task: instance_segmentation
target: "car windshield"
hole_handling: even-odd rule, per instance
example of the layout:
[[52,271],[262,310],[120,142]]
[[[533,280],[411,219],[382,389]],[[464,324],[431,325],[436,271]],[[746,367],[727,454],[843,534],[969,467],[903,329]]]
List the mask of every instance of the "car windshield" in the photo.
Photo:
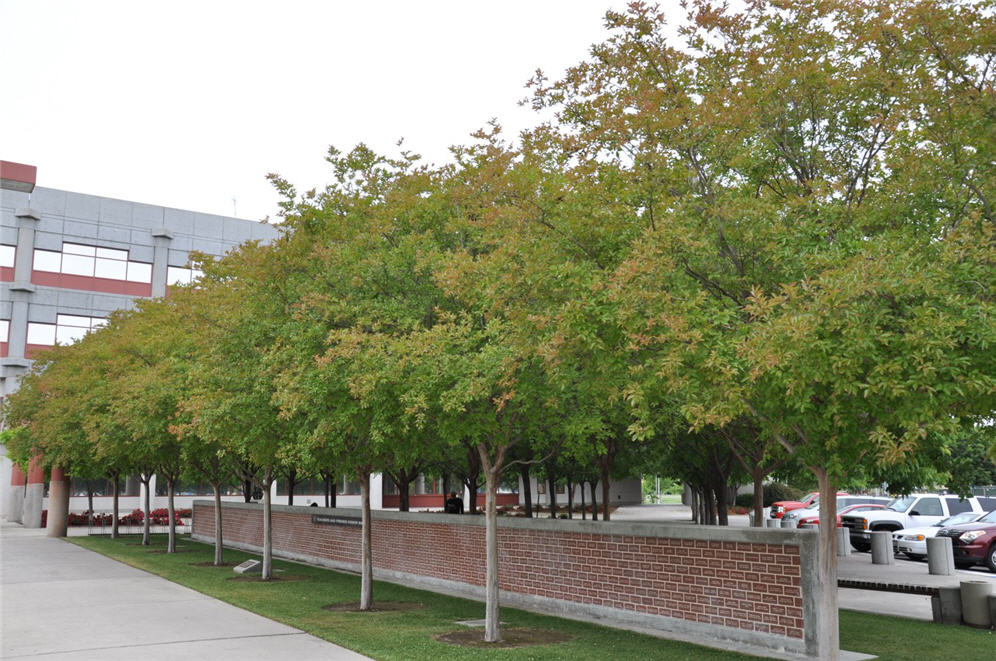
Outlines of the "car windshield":
[[993,510],[983,517],[977,521],[980,523],[996,523],[996,510]]
[[937,527],[956,525],[973,521],[978,515],[978,513],[972,512],[965,512],[953,515],[933,525]]
[[912,496],[908,496],[903,498],[897,498],[890,502],[885,508],[894,511],[904,512],[912,505],[916,498]]

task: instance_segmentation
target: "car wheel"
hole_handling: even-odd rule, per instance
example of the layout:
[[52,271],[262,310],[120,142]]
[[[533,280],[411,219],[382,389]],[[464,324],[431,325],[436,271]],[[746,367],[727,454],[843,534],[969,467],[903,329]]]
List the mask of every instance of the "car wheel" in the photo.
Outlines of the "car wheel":
[[920,554],[910,553],[906,552],[905,554],[908,559],[915,561],[919,561],[923,560],[927,556]]
[[986,565],[990,572],[996,573],[996,541],[989,547],[986,558]]
[[865,542],[861,541],[852,541],[851,544],[857,551],[861,552],[865,552],[869,551],[871,547],[870,543]]

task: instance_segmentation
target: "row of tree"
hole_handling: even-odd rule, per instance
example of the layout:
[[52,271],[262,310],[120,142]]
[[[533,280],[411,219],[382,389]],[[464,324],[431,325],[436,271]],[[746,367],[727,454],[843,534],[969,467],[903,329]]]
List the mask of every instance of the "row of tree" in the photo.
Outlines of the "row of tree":
[[607,477],[616,457],[641,450],[722,499],[716,480],[738,464],[758,486],[754,515],[760,520],[760,483],[788,461],[806,466],[817,479],[821,498],[821,612],[836,618],[835,492],[843,481],[899,465],[914,473],[943,459],[950,439],[990,424],[996,404],[996,258],[993,211],[996,201],[996,21],[993,1],[824,1],[791,3],[754,2],[738,13],[700,1],[689,2],[687,19],[672,30],[660,8],[639,2],[605,16],[613,35],[560,79],[533,78],[531,103],[552,118],[510,143],[493,124],[453,150],[453,163],[431,167],[409,152],[387,158],[361,146],[347,153],[329,150],[332,184],[300,195],[287,180],[271,176],[282,196],[282,236],[270,245],[246,245],[218,262],[204,261],[202,281],[161,301],[145,301],[72,347],[55,349],[7,404],[7,419],[26,423],[32,449],[75,471],[129,465],[174,483],[183,465],[198,465],[206,476],[231,461],[260,483],[266,498],[281,466],[322,466],[355,475],[364,493],[363,606],[370,606],[369,477],[371,471],[410,468],[460,453],[475,457],[485,484],[488,546],[486,641],[499,640],[495,494],[504,471],[558,453]]

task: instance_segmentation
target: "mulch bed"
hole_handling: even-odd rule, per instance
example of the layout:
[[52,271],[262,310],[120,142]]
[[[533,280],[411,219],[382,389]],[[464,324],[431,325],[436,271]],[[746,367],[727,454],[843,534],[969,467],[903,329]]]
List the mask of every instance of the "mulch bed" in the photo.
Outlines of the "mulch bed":
[[511,648],[559,643],[568,641],[573,637],[562,632],[541,629],[503,628],[502,633],[503,641],[495,643],[485,642],[483,638],[483,629],[475,628],[454,631],[436,635],[434,640],[460,646],[475,648]]
[[361,610],[358,602],[350,602],[331,604],[322,606],[322,610],[333,612],[394,612],[414,610],[424,608],[423,604],[416,602],[375,601],[372,608],[365,611]]
[[293,582],[310,580],[311,576],[299,574],[292,574],[282,573],[264,581],[260,575],[240,575],[229,578],[226,580],[241,582],[264,583]]

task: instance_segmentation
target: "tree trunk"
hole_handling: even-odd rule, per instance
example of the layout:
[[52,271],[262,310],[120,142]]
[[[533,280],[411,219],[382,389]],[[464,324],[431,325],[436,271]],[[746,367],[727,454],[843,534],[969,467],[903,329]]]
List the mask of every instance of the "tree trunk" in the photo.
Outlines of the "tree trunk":
[[408,473],[406,472],[399,476],[401,480],[396,480],[396,484],[399,492],[399,511],[407,512],[410,511],[410,488],[411,480]]
[[245,479],[243,482],[243,495],[245,503],[250,503],[252,500],[253,487],[253,483],[251,479]]
[[479,446],[482,462],[485,466],[486,494],[486,582],[486,601],[484,641],[489,643],[502,642],[499,614],[500,606],[497,530],[497,515],[496,500],[500,474],[500,461],[491,465],[486,454],[486,450],[483,444]]
[[587,516],[586,515],[585,490],[585,484],[584,480],[580,480],[580,485],[581,507],[582,520],[586,520]]
[[763,527],[764,523],[763,518],[763,482],[764,476],[763,469],[758,467],[753,472],[753,502],[754,520],[753,525],[756,527]]
[[150,545],[150,492],[151,474],[142,474],[142,483],[144,486],[143,532],[142,545]]
[[811,471],[817,476],[820,494],[819,513],[820,520],[819,533],[818,582],[820,586],[819,601],[817,605],[818,631],[818,658],[836,661],[839,655],[838,587],[836,510],[837,504],[836,485],[824,468],[811,466]]
[[263,495],[263,565],[261,575],[261,580],[271,580],[273,576],[272,565],[272,528],[271,511],[272,499],[271,495],[272,477],[272,470],[266,469],[263,475],[262,485]]
[[293,506],[295,491],[297,480],[297,473],[296,469],[289,470],[287,475],[288,491],[288,506]]
[[88,527],[92,529],[93,523],[94,508],[93,499],[93,492],[92,483],[90,479],[86,480],[88,504]]
[[693,485],[687,485],[690,496],[690,505],[692,512],[692,524],[701,524],[701,516],[698,490]]
[[119,537],[119,483],[119,475],[115,474],[112,490],[112,515],[111,538],[115,539]]
[[324,507],[329,508],[330,506],[330,483],[331,481],[328,475],[323,474],[324,505]]
[[220,482],[212,484],[214,495],[215,541],[214,558],[214,565],[219,566],[223,565],[223,539],[222,524],[221,487]]
[[531,487],[531,478],[528,464],[522,464],[520,467],[520,478],[523,486],[524,506],[524,514],[526,518],[533,518],[533,509]]
[[704,515],[705,525],[715,526],[717,522],[716,519],[716,511],[713,491],[708,487],[702,488],[703,494]]
[[548,488],[548,498],[550,510],[550,519],[556,519],[557,516],[556,511],[557,507],[556,494],[556,488],[555,479],[551,473],[547,478]]
[[600,477],[602,485],[603,513],[603,521],[610,521],[610,500],[609,457],[599,460],[600,468]]
[[175,479],[167,478],[167,499],[168,521],[168,542],[167,553],[176,553],[176,537],[175,514],[174,500],[175,486]]
[[717,504],[718,526],[729,526],[728,509],[728,490],[726,484],[717,482],[715,489],[714,488]]
[[473,481],[475,487],[468,487],[469,494],[468,497],[468,507],[465,513],[472,514],[476,514],[477,510],[477,488],[476,488],[478,473]]
[[370,468],[362,468],[357,471],[361,487],[361,513],[362,518],[361,541],[361,583],[360,610],[365,611],[371,610],[373,605],[372,584],[372,566],[370,492]]
[[568,519],[573,519],[574,496],[573,489],[573,484],[571,480],[567,478],[566,483],[568,506],[568,511],[567,513]]
[[590,480],[589,485],[592,502],[592,521],[599,521],[598,512],[597,494],[596,487],[596,483]]

